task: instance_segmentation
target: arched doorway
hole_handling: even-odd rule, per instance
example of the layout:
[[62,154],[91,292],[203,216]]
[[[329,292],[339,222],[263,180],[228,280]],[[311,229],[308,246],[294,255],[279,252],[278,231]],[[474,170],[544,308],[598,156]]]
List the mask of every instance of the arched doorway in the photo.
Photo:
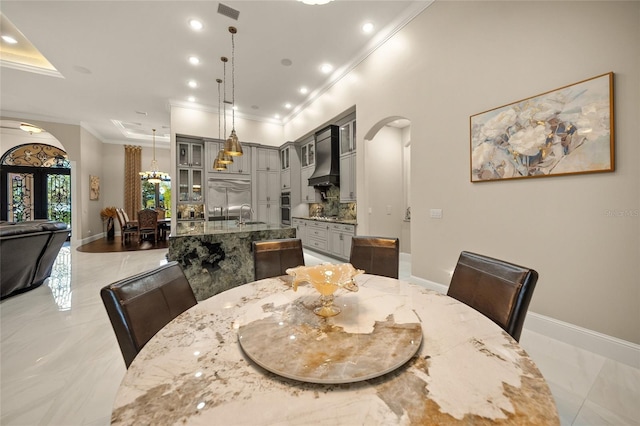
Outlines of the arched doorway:
[[395,237],[400,239],[400,253],[411,253],[410,228],[410,208],[411,204],[410,193],[411,122],[403,116],[390,116],[377,122],[364,136],[364,168],[362,176],[367,184],[365,188],[367,193],[365,198],[368,222],[368,234]]
[[71,175],[70,165],[66,152],[60,148],[45,144],[31,143],[16,146],[8,150],[0,159],[1,170],[0,177],[2,190],[0,197],[0,219],[18,222],[39,219],[45,219],[61,221],[71,225]]

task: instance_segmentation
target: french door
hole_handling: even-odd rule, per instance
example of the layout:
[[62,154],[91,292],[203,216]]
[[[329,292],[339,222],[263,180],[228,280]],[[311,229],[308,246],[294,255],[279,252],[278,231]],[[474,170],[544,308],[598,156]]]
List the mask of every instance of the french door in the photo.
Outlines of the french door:
[[1,184],[2,189],[0,199],[1,206],[0,213],[0,219],[17,222],[38,219],[45,219],[61,221],[71,225],[71,196],[70,169],[62,168],[44,168],[2,165]]

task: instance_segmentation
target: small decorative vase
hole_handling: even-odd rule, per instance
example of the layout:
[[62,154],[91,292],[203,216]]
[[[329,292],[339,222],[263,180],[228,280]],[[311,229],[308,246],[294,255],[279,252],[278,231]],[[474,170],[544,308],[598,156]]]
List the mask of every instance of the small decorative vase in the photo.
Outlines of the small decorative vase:
[[110,216],[107,220],[107,240],[114,240],[115,238],[115,232],[114,219]]
[[344,264],[325,264],[314,266],[301,266],[294,268],[286,269],[287,274],[293,276],[293,290],[296,291],[299,283],[306,282],[311,283],[320,294],[319,305],[314,309],[314,313],[323,317],[330,317],[339,314],[341,311],[339,307],[333,304],[335,298],[334,293],[339,289],[344,289],[354,292],[358,291],[358,287],[354,280],[355,276],[364,273],[364,271],[355,269],[349,262]]

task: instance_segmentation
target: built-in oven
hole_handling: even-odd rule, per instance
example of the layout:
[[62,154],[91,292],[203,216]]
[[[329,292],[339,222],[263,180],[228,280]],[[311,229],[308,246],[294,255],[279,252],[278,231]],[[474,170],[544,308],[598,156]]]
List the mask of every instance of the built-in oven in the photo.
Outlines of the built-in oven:
[[286,225],[290,225],[291,221],[291,196],[290,192],[282,192],[281,195],[280,201],[281,219],[281,223]]

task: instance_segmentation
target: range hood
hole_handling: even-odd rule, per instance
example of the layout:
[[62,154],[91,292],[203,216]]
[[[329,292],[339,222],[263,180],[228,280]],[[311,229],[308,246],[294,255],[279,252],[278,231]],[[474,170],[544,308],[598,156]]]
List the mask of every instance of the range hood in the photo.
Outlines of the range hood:
[[339,186],[340,182],[339,163],[339,126],[330,125],[315,133],[315,143],[316,165],[315,170],[308,180],[309,186],[324,187],[332,185]]

